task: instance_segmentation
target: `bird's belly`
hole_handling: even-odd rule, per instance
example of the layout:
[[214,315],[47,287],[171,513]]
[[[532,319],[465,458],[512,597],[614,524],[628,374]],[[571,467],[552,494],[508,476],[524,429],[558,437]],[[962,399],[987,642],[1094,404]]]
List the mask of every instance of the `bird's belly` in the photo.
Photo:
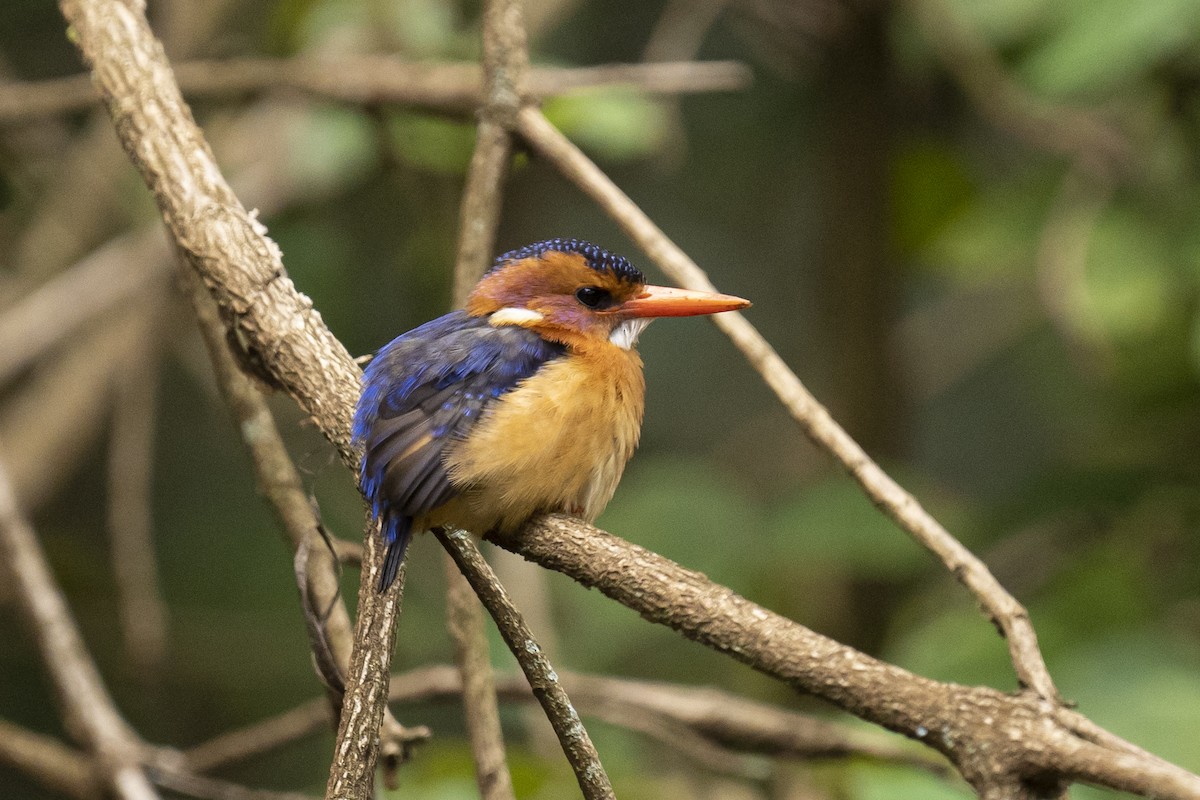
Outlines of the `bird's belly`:
[[640,360],[634,353],[621,351],[600,359],[572,355],[552,362],[497,401],[466,439],[450,448],[446,460],[452,481],[464,489],[458,501],[448,505],[433,524],[454,524],[482,534],[492,528],[513,529],[537,512],[564,511],[593,521],[611,499],[626,463],[636,448],[643,414],[644,388]]

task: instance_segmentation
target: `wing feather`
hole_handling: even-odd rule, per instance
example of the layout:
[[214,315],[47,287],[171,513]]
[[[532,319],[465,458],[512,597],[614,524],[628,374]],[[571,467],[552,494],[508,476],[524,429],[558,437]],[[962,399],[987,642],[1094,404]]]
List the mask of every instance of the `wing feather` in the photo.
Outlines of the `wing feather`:
[[363,390],[354,419],[353,438],[363,448],[361,483],[376,517],[380,519],[389,550],[381,589],[391,582],[398,568],[414,521],[449,501],[461,490],[451,480],[444,461],[447,446],[467,436],[489,406],[548,361],[563,355],[563,346],[543,340],[533,332],[514,326],[491,327],[485,318],[472,317],[459,310],[408,332],[384,347],[364,371]]

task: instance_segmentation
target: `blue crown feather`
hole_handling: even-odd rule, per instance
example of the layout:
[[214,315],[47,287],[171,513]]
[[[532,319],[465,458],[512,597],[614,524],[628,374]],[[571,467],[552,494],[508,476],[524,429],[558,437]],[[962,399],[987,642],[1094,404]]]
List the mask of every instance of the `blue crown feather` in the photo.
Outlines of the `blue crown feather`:
[[583,256],[588,267],[597,271],[610,274],[625,282],[644,284],[646,279],[643,273],[635,267],[624,257],[610,253],[597,245],[583,240],[575,239],[555,238],[528,245],[502,254],[488,271],[489,273],[509,263],[529,258],[540,258],[549,252],[575,253]]

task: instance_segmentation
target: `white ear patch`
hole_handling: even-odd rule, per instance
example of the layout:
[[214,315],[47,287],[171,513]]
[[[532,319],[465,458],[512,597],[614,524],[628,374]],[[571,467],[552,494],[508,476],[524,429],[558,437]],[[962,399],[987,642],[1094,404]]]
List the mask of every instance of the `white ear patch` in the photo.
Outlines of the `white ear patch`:
[[509,325],[525,326],[543,321],[544,315],[534,310],[516,307],[504,307],[492,313],[489,318],[489,324],[494,327]]
[[631,318],[623,321],[614,328],[609,337],[610,341],[615,345],[625,350],[633,350],[641,333],[653,320],[649,318]]

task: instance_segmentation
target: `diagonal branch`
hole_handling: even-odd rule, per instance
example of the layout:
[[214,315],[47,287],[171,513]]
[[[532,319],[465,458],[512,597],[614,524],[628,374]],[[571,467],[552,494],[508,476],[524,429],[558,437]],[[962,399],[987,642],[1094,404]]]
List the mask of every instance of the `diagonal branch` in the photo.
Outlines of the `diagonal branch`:
[[576,711],[545,655],[541,650],[528,627],[466,531],[434,529],[434,533],[455,562],[493,618],[502,636],[524,672],[536,698],[543,708],[574,771],[583,795],[587,800],[616,797],[593,744]]
[[912,15],[920,33],[984,118],[1000,129],[1036,148],[1068,156],[1093,178],[1108,181],[1114,175],[1128,170],[1136,160],[1133,146],[1114,123],[1096,110],[1054,103],[1031,94],[1016,83],[981,34],[964,20],[953,5],[940,0],[905,0],[901,5]]
[[803,692],[813,694],[861,718],[920,741],[946,755],[978,792],[1006,786],[1013,798],[1047,797],[1032,785],[1074,778],[1157,797],[1196,800],[1200,797],[1200,777],[1140,751],[1111,734],[1100,736],[1094,724],[1084,739],[1078,720],[1060,719],[1057,705],[1030,693],[1007,695],[986,687],[969,687],[930,680],[873,658],[788,620],[657,554],[570,517],[555,515],[536,519],[515,535],[493,535],[490,540],[546,568],[554,569],[697,642],[724,653]]
[[[812,441],[840,462],[876,506],[919,543],[931,551],[974,596],[1003,632],[1018,679],[1046,699],[1057,700],[1058,695],[1037,644],[1036,634],[1026,611],[998,582],[979,558],[966,549],[906,491],[875,463],[822,406],[763,337],[739,312],[713,316],[713,321],[735,343]],[[701,269],[653,223],[651,219],[592,162],[534,108],[524,108],[519,115],[519,130],[528,142],[598,203],[667,274],[686,288],[712,291],[716,289]]]
[[98,788],[92,763],[86,755],[61,743],[55,738],[24,729],[6,721],[0,720],[0,763],[17,770],[53,792],[76,798],[95,797]]
[[515,797],[507,762],[488,642],[480,603],[470,585],[448,553],[445,557],[446,564],[448,629],[454,642],[455,661],[462,680],[461,704],[474,760],[477,786],[482,800],[502,800]]
[[115,706],[77,628],[59,588],[55,582],[33,530],[21,514],[5,467],[0,463],[0,562],[7,565],[20,609],[41,653],[41,657],[54,684],[69,732],[97,759],[98,770],[113,793],[123,800],[153,800],[158,796],[142,771],[140,763],[141,745]]
[[90,254],[74,266],[49,280],[8,308],[0,319],[0,383],[7,383],[22,370],[33,364],[49,350],[75,338],[81,329],[163,278],[152,271],[167,250],[160,229],[153,228],[117,238]]
[[[185,281],[216,376],[218,385],[251,457],[259,490],[277,516],[298,563],[302,558],[307,568],[298,570],[306,615],[310,623],[310,644],[318,670],[336,705],[340,707],[352,658],[353,628],[341,593],[333,555],[323,534],[323,527],[298,471],[285,447],[263,393],[232,359],[215,305],[194,275],[185,272]],[[428,728],[407,729],[385,710],[381,749],[398,760],[404,760],[411,746],[428,738]],[[310,556],[326,554],[325,560]]]
[[358,368],[312,307],[312,301],[296,291],[283,266],[279,250],[254,215],[247,213],[224,179],[212,153],[181,96],[159,42],[154,37],[139,6],[114,0],[62,0],[60,7],[72,27],[76,43],[93,70],[93,83],[106,103],[122,144],[154,195],[173,240],[216,298],[225,322],[240,347],[243,364],[266,376],[260,365],[270,362],[272,384],[287,390],[313,419],[349,466],[358,461],[350,446],[349,415],[329,412],[351,407],[358,393]]
[[[501,211],[501,200],[511,152],[510,126],[520,101],[520,92],[529,69],[521,4],[512,0],[490,0],[484,4],[482,31],[486,102],[479,114],[475,146],[466,178],[459,218],[460,227],[454,274],[454,305],[464,306],[471,288],[484,272],[492,254]],[[483,800],[507,800],[515,796],[508,768],[482,609],[469,582],[448,551],[446,558],[448,627],[455,644],[455,655],[463,680],[462,704],[474,760],[477,784]],[[475,580],[486,580],[486,575],[477,575]]]

